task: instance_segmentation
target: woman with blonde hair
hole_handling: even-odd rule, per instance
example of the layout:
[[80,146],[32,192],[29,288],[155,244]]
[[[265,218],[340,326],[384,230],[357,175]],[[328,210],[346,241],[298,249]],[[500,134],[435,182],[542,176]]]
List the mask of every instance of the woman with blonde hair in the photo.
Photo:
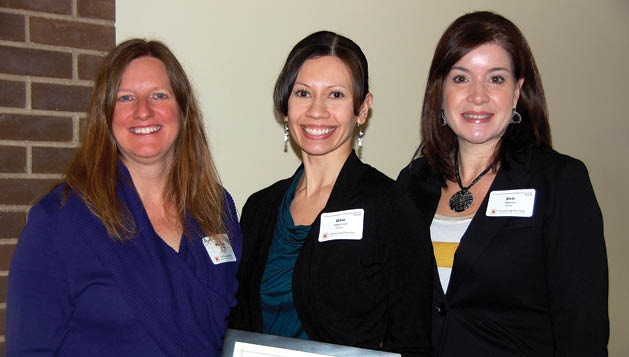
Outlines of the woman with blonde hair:
[[219,355],[228,313],[235,303],[236,275],[241,249],[241,235],[232,198],[220,184],[203,129],[201,115],[190,83],[182,67],[170,50],[161,42],[132,39],[119,44],[105,59],[95,84],[86,122],[86,134],[61,183],[39,201],[30,211],[28,222],[20,236],[10,269],[7,314],[6,351],[8,356],[41,353],[52,355]]

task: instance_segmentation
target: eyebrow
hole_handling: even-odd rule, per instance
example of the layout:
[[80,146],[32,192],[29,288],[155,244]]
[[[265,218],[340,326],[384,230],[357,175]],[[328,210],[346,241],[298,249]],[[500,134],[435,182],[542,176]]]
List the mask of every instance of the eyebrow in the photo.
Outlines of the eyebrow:
[[[510,73],[512,72],[510,68],[500,67],[493,67],[495,68],[491,68],[487,71],[490,72],[505,71]],[[470,70],[464,67],[458,66],[454,66],[451,68],[451,72],[453,70],[457,70],[462,71],[467,73],[471,72]]]
[[[332,84],[327,86],[324,88],[331,89],[336,88],[340,88],[348,90],[349,89],[345,86],[341,84]],[[295,81],[294,85],[292,86],[296,86],[299,85],[304,87],[311,88],[312,86],[306,83],[299,81]]]

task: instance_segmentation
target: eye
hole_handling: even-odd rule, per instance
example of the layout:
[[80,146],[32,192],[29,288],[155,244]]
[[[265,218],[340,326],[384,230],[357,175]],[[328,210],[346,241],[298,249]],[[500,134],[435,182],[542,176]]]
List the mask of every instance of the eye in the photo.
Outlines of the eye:
[[300,97],[308,97],[309,95],[309,93],[304,89],[299,89],[294,92],[294,94],[295,96]]
[[133,100],[133,97],[134,96],[126,94],[128,95],[119,95],[118,97],[118,101],[123,102],[128,102]]
[[330,97],[333,98],[338,99],[343,98],[346,96],[340,91],[334,91],[330,93]]
[[158,99],[168,99],[169,97],[166,93],[162,93],[158,92],[153,94],[153,98]]
[[505,78],[502,76],[498,75],[494,75],[490,77],[489,82],[493,84],[501,84],[505,82]]
[[454,75],[452,79],[453,82],[456,83],[463,83],[467,82],[467,79],[462,75]]

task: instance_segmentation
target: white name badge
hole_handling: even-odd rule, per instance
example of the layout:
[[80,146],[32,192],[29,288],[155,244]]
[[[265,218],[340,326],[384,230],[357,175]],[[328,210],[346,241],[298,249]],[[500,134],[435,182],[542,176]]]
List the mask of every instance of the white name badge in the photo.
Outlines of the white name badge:
[[342,211],[323,213],[321,216],[320,231],[318,239],[319,242],[324,242],[334,240],[358,240],[362,239],[363,231],[364,209],[354,209]]
[[[214,265],[216,265],[228,262],[232,262],[237,260],[227,235],[225,234],[220,234],[216,239],[212,239],[208,237],[204,237],[202,240],[204,246]],[[216,242],[216,240],[224,242],[222,246]]]
[[535,189],[518,189],[516,190],[494,191],[490,192],[486,214],[489,217],[532,217],[536,193]]

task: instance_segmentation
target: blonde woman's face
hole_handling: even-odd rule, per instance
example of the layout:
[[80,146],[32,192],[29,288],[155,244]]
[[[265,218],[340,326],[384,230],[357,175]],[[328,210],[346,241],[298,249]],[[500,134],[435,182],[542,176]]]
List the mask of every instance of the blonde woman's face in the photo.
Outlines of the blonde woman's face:
[[172,160],[175,142],[181,126],[180,110],[172,89],[164,64],[158,59],[151,57],[141,57],[130,62],[123,74],[117,95],[112,124],[112,130],[123,161],[127,164],[149,164],[156,163],[167,164]]

